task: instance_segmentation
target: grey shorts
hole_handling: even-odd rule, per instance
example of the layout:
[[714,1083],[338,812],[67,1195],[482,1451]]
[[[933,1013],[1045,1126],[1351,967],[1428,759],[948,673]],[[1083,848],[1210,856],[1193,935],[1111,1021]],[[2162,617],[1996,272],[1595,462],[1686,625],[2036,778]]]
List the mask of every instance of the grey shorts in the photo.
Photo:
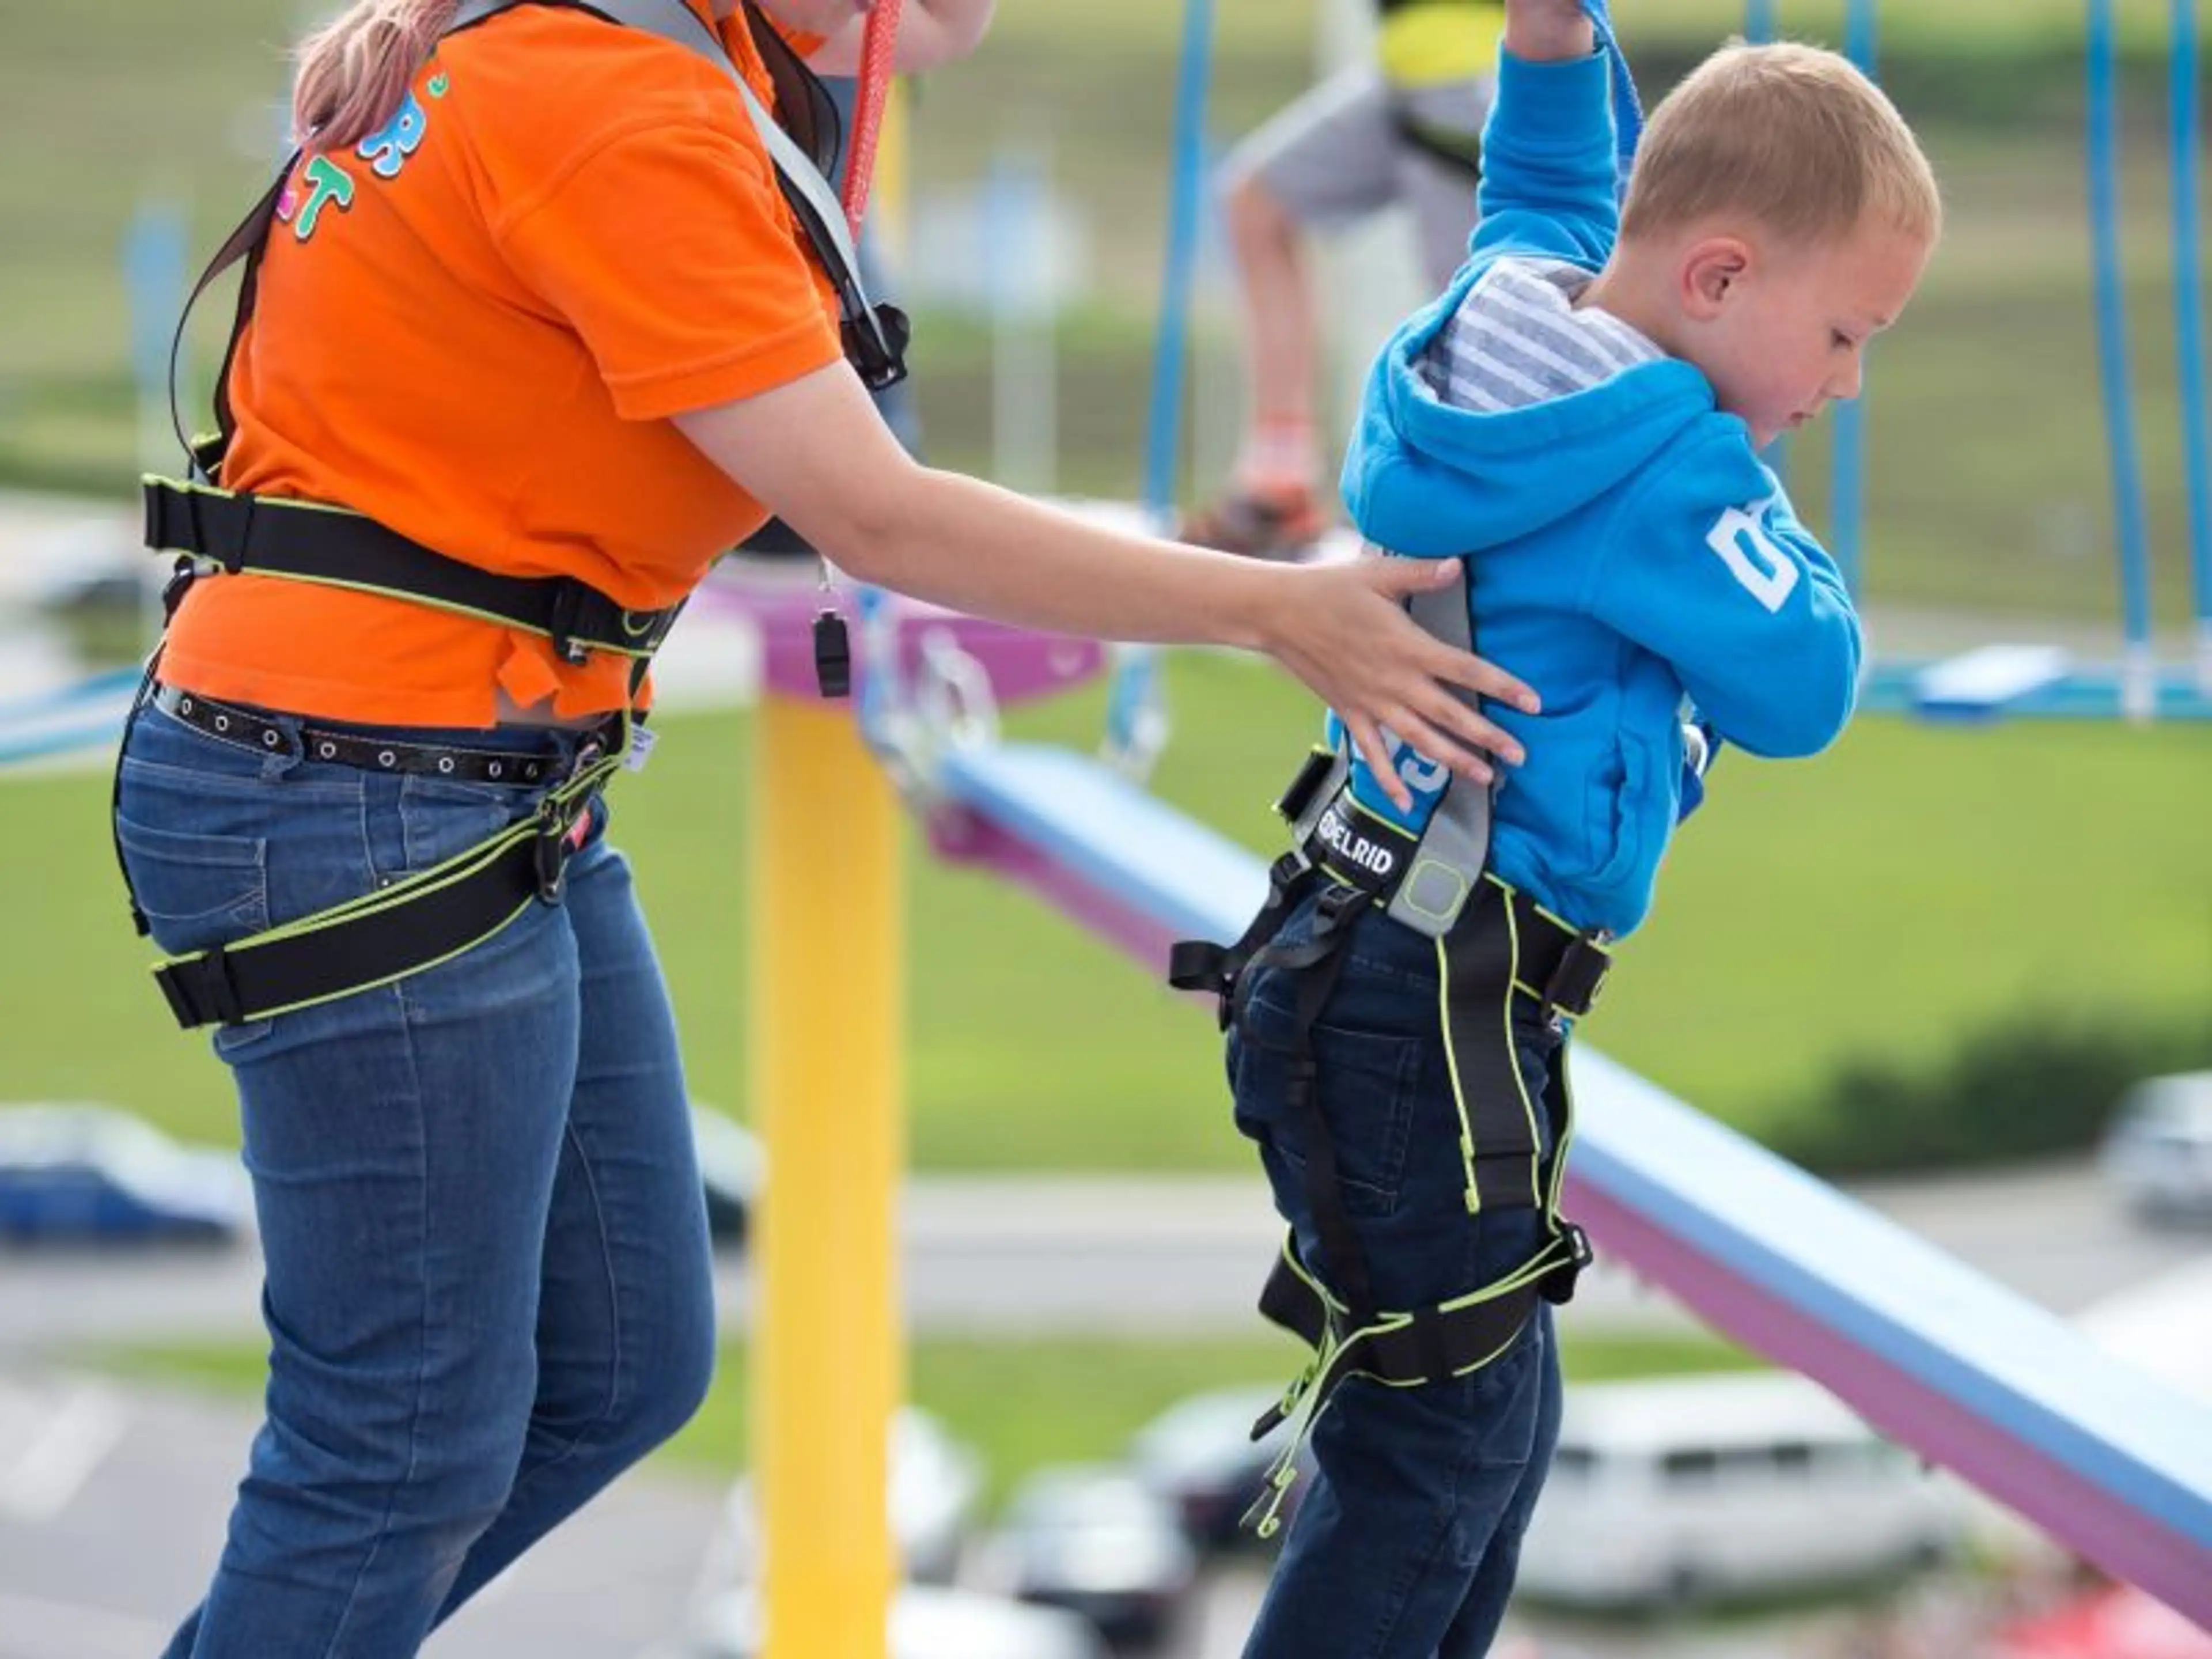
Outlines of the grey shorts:
[[1466,167],[1440,159],[1405,136],[1404,118],[1439,134],[1478,136],[1489,107],[1492,87],[1487,79],[1449,82],[1403,93],[1393,91],[1370,67],[1342,70],[1288,106],[1239,144],[1226,162],[1224,182],[1231,188],[1254,178],[1301,223],[1322,231],[1349,224],[1399,201],[1411,210],[1425,270],[1431,285],[1441,287],[1463,261],[1476,216],[1474,183]]

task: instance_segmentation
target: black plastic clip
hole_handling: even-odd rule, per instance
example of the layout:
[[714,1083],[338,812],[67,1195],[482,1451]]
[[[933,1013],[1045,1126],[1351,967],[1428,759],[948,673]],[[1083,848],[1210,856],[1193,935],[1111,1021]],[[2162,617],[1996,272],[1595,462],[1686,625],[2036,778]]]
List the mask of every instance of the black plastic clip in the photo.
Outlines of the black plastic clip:
[[587,589],[581,583],[570,579],[561,579],[556,583],[547,617],[547,631],[558,654],[570,665],[580,665],[587,660],[591,647],[574,637],[574,630]]
[[1581,1273],[1594,1262],[1594,1253],[1586,1231],[1577,1224],[1562,1221],[1560,1224],[1560,1239],[1569,1248],[1568,1260],[1546,1274],[1539,1282],[1540,1293],[1553,1305],[1564,1305],[1571,1300]]
[[823,697],[830,699],[848,697],[851,690],[851,654],[848,629],[842,616],[836,610],[826,607],[817,614],[812,625],[813,653],[818,688]]
[[550,802],[540,808],[533,843],[533,856],[538,901],[549,906],[557,906],[564,896],[567,864],[574,851],[574,836],[578,821],[565,823],[560,810]]

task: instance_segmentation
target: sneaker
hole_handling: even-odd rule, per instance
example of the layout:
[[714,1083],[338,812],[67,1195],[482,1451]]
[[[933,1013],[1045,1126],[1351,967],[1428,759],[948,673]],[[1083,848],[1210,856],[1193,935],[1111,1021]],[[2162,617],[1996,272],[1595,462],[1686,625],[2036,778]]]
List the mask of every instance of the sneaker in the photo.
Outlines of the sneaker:
[[1176,530],[1182,540],[1217,550],[1259,558],[1294,559],[1310,550],[1326,530],[1328,523],[1312,491],[1304,489],[1279,494],[1261,494],[1233,487],[1216,501],[1184,515]]

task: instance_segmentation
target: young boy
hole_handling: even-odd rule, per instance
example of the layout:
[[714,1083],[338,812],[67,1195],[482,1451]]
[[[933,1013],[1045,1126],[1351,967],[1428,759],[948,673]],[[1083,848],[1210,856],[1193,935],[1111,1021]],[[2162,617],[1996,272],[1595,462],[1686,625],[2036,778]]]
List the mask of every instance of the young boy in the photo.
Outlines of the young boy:
[[[1246,1651],[1269,1659],[1468,1659],[1489,1649],[1556,1437],[1561,1391],[1547,1300],[1564,1300],[1588,1248],[1558,1209],[1570,1124],[1560,1049],[1610,964],[1607,945],[1640,924],[1682,799],[1686,715],[1754,755],[1808,756],[1836,738],[1852,710],[1859,629],[1842,582],[1757,452],[1858,387],[1865,344],[1904,309],[1940,230],[1940,204],[1929,165],[1887,100],[1841,58],[1802,46],[1728,47],[1705,63],[1653,114],[1619,216],[1607,65],[1578,0],[1510,0],[1471,258],[1438,301],[1401,327],[1373,373],[1343,479],[1348,509],[1367,538],[1397,556],[1465,557],[1468,582],[1424,621],[1465,638],[1537,689],[1543,713],[1496,712],[1528,757],[1495,795],[1455,784],[1410,749],[1398,761],[1416,805],[1398,811],[1365,767],[1319,754],[1285,799],[1302,854],[1278,863],[1271,904],[1243,941],[1201,964],[1229,994],[1229,1063],[1239,1127],[1256,1142],[1291,1236],[1262,1309],[1317,1343],[1315,1365],[1285,1404],[1318,1463]],[[1267,1531],[1288,1484],[1289,1456],[1258,1512]]]

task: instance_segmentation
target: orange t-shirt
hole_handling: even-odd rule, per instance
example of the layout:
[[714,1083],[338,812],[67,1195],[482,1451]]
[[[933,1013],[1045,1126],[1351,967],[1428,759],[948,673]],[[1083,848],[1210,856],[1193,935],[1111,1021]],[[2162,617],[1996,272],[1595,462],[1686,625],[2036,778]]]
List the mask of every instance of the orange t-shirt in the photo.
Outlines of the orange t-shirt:
[[[391,126],[348,152],[302,158],[269,237],[255,313],[240,343],[229,384],[237,426],[222,480],[228,488],[351,507],[436,550],[505,575],[574,575],[632,610],[670,606],[766,514],[684,439],[667,417],[784,385],[839,359],[835,297],[804,250],[766,153],[726,76],[685,48],[564,6],[522,5],[443,41]],[[170,628],[162,677],[205,695],[347,721],[455,726],[491,725],[499,693],[564,718],[607,711],[626,700],[629,663],[602,653],[573,667],[542,636],[389,598],[280,578],[237,574],[194,586]],[[725,46],[765,103],[773,90],[740,14],[720,27]]]

